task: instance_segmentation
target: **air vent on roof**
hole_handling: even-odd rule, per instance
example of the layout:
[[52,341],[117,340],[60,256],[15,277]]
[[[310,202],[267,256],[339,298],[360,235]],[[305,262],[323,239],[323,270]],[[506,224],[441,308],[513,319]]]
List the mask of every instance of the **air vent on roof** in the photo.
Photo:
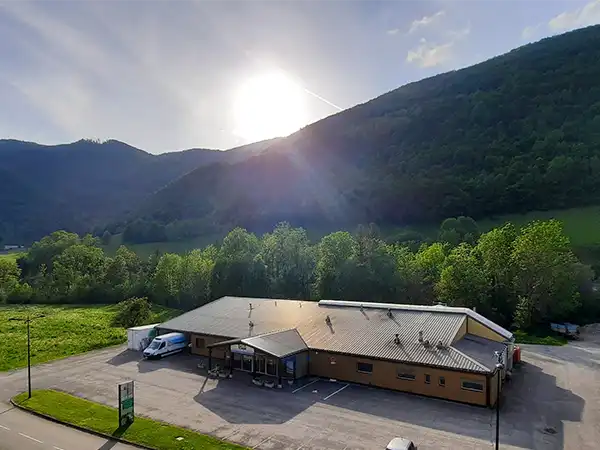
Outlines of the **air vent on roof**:
[[327,315],[325,321],[327,325],[331,325],[331,319],[329,315]]
[[252,328],[254,327],[254,325],[253,321],[249,321],[249,327]]
[[253,308],[252,303],[249,303],[249,309],[252,310]]
[[364,309],[363,305],[361,303],[360,308],[361,313]]
[[441,306],[446,307],[447,305],[446,303],[442,302],[437,302],[436,306]]
[[391,318],[392,316],[393,318],[393,314],[391,308],[388,308],[387,312],[387,316]]
[[275,300],[274,305],[277,306],[277,301],[276,302]]
[[302,305],[302,302],[299,302],[299,306],[301,309]]
[[423,331],[419,331],[418,336],[418,340],[421,344],[423,341]]
[[400,342],[399,334],[395,334],[394,342],[397,346],[398,344],[399,346]]
[[476,312],[476,308],[474,305],[472,309],[475,313]]
[[430,347],[431,345],[429,340],[425,340],[423,343],[424,346],[426,347]]
[[446,347],[442,341],[440,341],[442,340],[438,341],[437,345],[436,345],[438,349],[445,349]]

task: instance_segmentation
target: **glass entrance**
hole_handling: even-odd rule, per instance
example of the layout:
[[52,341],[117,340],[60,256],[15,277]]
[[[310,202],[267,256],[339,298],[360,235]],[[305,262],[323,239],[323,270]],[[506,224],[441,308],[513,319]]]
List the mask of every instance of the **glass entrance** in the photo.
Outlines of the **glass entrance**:
[[253,372],[253,357],[249,355],[242,355],[242,365],[241,370],[249,372]]
[[257,355],[256,358],[255,362],[256,366],[255,368],[257,373],[265,374],[266,372],[266,360],[265,356],[261,355]]

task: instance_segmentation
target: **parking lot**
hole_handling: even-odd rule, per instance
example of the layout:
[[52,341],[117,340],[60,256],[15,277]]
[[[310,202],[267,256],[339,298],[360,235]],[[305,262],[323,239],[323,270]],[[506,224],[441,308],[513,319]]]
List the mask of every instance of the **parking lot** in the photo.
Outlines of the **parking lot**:
[[[307,379],[300,385],[275,389],[253,386],[248,375],[235,372],[233,379],[210,380],[196,367],[197,359],[187,355],[178,355],[155,361],[141,360],[139,354],[120,347],[95,352],[35,367],[32,372],[34,388],[53,387],[102,403],[115,406],[117,402],[117,384],[128,379],[136,380],[136,413],[190,428],[254,448],[267,449],[382,449],[392,437],[403,436],[414,440],[421,449],[475,449],[492,448],[495,430],[494,412],[488,409],[328,380]],[[599,390],[600,346],[586,341],[563,347],[524,346],[524,357],[526,362],[507,387],[501,415],[501,448],[506,449],[516,448],[551,449],[593,449],[600,440],[600,394]],[[0,375],[0,393],[4,401],[26,388],[26,371]]]

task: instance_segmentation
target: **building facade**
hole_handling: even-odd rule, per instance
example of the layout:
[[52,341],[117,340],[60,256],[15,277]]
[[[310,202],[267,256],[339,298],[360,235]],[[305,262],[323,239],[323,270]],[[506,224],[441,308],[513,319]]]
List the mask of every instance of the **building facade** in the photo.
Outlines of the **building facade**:
[[[498,377],[502,380],[511,368],[514,340],[511,333],[475,312],[465,308],[329,301],[311,302],[292,300],[225,297],[159,325],[160,332],[177,331],[189,334],[192,354],[209,358],[212,363],[221,364],[229,371],[239,370],[292,383],[306,375],[373,386],[483,406],[493,406],[496,402]],[[499,359],[503,363],[502,370],[497,369]]]

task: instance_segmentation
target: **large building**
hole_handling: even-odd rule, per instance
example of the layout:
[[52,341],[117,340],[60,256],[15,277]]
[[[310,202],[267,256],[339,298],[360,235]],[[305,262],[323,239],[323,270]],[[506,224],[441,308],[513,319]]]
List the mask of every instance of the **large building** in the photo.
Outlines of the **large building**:
[[[159,325],[160,332],[175,331],[186,333],[190,339],[192,353],[210,358],[212,362],[219,360],[228,368],[276,378],[279,382],[313,376],[374,386],[485,406],[493,406],[498,396],[498,376],[502,380],[512,366],[513,334],[468,308],[371,303],[325,300],[317,302],[292,300],[224,297]],[[499,358],[505,369],[498,369]]]

